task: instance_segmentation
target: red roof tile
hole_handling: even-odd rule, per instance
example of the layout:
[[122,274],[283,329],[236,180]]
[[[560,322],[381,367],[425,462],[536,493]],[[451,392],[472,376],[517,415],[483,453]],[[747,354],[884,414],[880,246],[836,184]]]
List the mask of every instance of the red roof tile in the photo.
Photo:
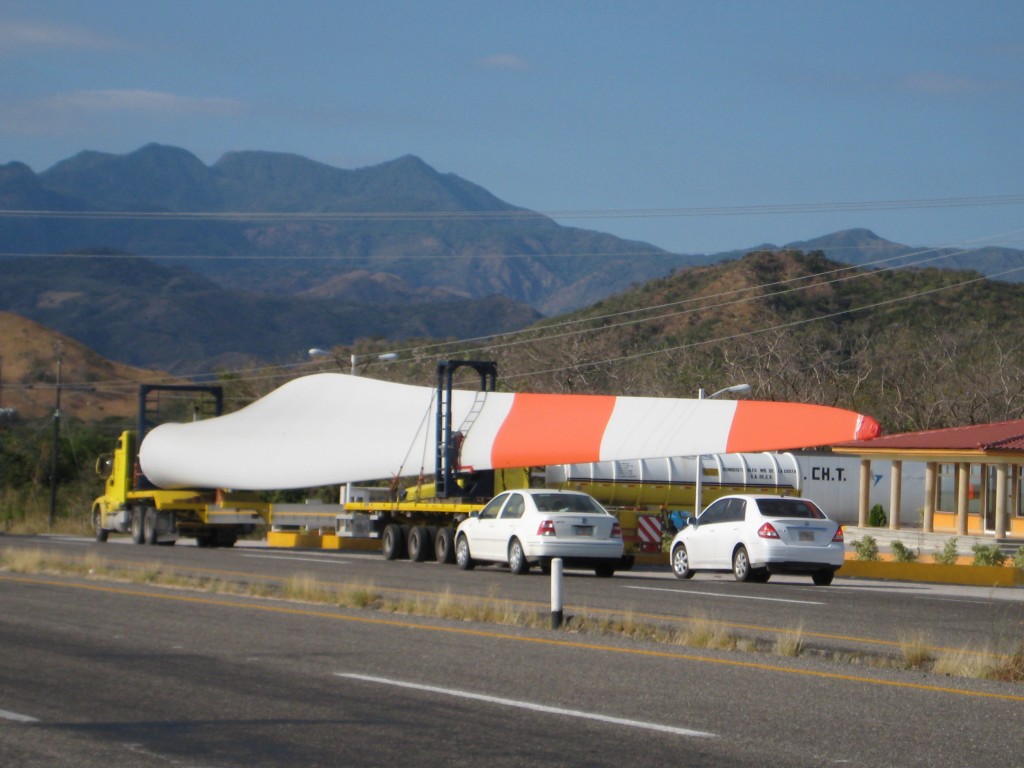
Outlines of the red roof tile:
[[970,426],[888,435],[869,440],[859,440],[839,444],[835,447],[849,448],[911,450],[987,451],[1024,451],[1024,420],[1010,421]]

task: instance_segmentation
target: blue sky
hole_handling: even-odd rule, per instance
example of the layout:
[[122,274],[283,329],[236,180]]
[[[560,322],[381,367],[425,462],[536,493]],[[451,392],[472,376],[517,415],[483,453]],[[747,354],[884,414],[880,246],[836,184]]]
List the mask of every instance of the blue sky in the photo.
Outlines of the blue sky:
[[[683,2],[302,2],[6,0],[0,10],[0,161],[23,161],[38,172],[84,149],[124,154],[152,141],[184,147],[211,164],[226,151],[256,149],[296,153],[342,168],[362,167],[414,153],[438,170],[464,176],[514,205],[563,214],[558,221],[642,240],[673,251],[697,253],[800,240],[851,227],[868,227],[887,238],[914,246],[987,240],[1024,248],[1024,2],[929,2]],[[981,205],[910,206],[892,201],[1008,197]]]

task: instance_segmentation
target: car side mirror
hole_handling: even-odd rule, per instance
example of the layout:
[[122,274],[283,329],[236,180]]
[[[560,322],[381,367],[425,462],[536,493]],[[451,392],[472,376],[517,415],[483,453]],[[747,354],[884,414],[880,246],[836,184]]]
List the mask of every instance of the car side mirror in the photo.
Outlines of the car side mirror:
[[697,518],[693,516],[688,516],[686,519],[686,525],[690,527],[697,528],[698,524]]

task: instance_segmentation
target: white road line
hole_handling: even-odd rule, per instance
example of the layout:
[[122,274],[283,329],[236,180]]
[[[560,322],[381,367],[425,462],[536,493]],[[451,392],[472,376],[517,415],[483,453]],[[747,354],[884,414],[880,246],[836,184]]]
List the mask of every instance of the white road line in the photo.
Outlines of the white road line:
[[624,589],[667,592],[683,595],[698,595],[727,598],[776,602],[824,606],[828,603],[813,601],[777,598],[742,595],[697,591],[686,589],[675,589],[651,587],[628,586]]
[[469,692],[424,685],[390,679],[347,673],[334,673],[339,677],[420,691],[430,693],[474,700],[497,705],[528,710],[548,714],[552,714],[591,720],[612,724],[655,731],[688,737],[713,738],[717,734],[641,721],[612,717],[600,714],[559,708],[529,702],[505,699]]
[[37,719],[26,715],[4,710],[0,710],[0,718],[17,722],[28,723],[35,723],[40,721]]
[[49,542],[67,544],[86,545],[95,543],[95,537],[77,537],[64,535],[50,534],[44,534],[40,536]]
[[328,559],[323,557],[304,557],[283,555],[255,554],[245,553],[240,556],[250,558],[259,558],[279,560],[291,560],[308,562],[327,563],[339,563],[346,564],[352,561],[339,558],[332,558]]

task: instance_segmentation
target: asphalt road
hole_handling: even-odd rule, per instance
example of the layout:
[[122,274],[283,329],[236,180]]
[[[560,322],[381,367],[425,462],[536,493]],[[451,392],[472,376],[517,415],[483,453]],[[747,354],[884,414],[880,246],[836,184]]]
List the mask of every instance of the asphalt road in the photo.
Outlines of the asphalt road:
[[[812,657],[789,659],[763,654],[724,653],[557,632],[525,630],[43,575],[0,574],[0,765],[37,766],[433,765],[698,766],[945,765],[1020,764],[1017,726],[1024,711],[1023,686],[831,664]],[[1017,590],[995,596],[960,590],[905,592],[877,582],[815,588],[795,581],[753,586],[705,576],[683,584],[655,572],[636,572],[609,580],[577,575],[566,579],[567,603],[680,618],[686,610],[743,614],[749,624],[813,619],[826,629],[858,627],[837,616],[852,610],[865,620],[858,630],[867,639],[898,631],[898,624],[879,629],[869,617],[891,617],[896,605],[955,634],[966,616],[986,617],[1008,628],[1020,618],[1022,606]],[[358,579],[407,590],[477,593],[544,604],[548,581],[541,576],[513,577],[504,571],[390,563],[365,555],[122,546],[6,537],[0,545],[66,548],[222,574],[224,578],[282,578],[294,572]],[[632,589],[652,585],[669,592]]]

